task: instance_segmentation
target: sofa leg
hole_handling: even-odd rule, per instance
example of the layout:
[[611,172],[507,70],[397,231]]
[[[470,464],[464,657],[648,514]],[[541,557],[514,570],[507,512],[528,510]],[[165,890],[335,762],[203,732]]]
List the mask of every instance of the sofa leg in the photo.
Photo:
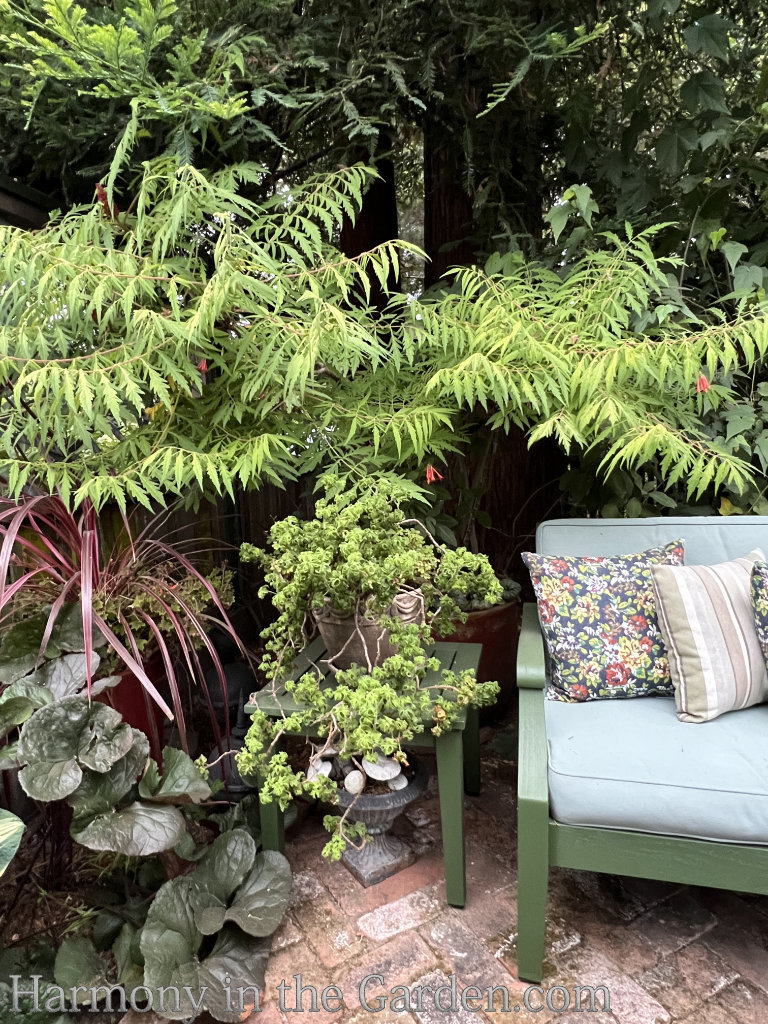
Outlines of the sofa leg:
[[518,975],[521,980],[537,982],[542,981],[545,938],[549,862],[548,851],[548,806],[538,801],[521,800],[518,811],[518,925],[517,948]]

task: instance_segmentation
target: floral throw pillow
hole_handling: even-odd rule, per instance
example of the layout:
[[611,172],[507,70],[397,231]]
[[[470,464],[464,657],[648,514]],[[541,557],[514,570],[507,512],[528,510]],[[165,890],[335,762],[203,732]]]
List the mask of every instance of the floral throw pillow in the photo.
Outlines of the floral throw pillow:
[[526,552],[522,556],[530,572],[538,604],[539,617],[550,657],[551,677],[548,695],[552,700],[581,701],[674,693],[666,653],[658,624],[650,569],[653,564],[682,565],[684,555],[684,541],[677,541],[633,555],[597,557],[570,556],[556,557]]
[[751,602],[757,636],[766,666],[768,668],[768,564],[764,561],[756,561],[753,566],[751,572],[750,590]]

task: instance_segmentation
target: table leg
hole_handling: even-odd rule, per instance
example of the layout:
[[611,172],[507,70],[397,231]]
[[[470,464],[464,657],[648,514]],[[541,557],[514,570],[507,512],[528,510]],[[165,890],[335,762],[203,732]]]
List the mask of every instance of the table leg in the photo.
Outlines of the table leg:
[[264,850],[271,850],[285,853],[285,839],[284,814],[276,800],[266,804],[259,803],[262,846]]
[[464,908],[466,901],[465,856],[463,822],[463,755],[462,734],[458,731],[452,731],[437,737],[435,741],[445,872],[447,903],[453,907]]
[[462,734],[463,740],[463,749],[464,761],[463,765],[464,779],[464,790],[466,794],[476,796],[480,794],[481,786],[480,744],[479,733],[479,713],[477,708],[469,707],[466,714],[466,724]]

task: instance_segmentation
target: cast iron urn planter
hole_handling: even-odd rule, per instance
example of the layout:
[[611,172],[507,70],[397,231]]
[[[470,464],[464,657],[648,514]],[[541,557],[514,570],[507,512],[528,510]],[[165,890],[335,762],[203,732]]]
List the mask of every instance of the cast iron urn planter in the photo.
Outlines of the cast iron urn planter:
[[356,800],[349,817],[364,824],[372,839],[360,849],[349,845],[342,856],[342,861],[364,887],[374,885],[413,863],[417,857],[411,847],[388,831],[398,816],[425,791],[430,777],[424,764],[413,755],[409,755],[409,763],[413,770],[413,775],[405,788],[384,793],[361,794],[356,798],[340,787],[338,808],[344,811]]

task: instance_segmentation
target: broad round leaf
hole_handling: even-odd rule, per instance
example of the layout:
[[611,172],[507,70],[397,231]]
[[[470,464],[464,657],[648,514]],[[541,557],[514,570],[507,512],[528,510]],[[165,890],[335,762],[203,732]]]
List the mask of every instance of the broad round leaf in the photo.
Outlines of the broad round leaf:
[[[15,625],[5,633],[0,650],[0,682],[11,683],[28,674],[36,665],[48,616],[47,612],[41,612],[23,620]],[[53,656],[58,655],[59,649],[50,642],[46,653],[51,652]]]
[[[85,986],[86,990],[94,986],[107,984],[106,973],[106,963],[99,955],[90,939],[83,937],[73,937],[63,941],[57,952],[54,967],[54,976],[57,983],[67,991],[74,986]],[[89,1001],[90,997],[88,993],[82,994],[82,1001]]]
[[141,933],[140,948],[144,961],[144,982],[152,991],[162,987],[176,986],[182,994],[180,1011],[176,1013],[165,1006],[165,1015],[171,1019],[182,1019],[193,1017],[193,1008],[189,1000],[183,996],[184,986],[190,985],[194,992],[198,987],[196,956],[203,938],[195,926],[190,896],[195,885],[190,877],[181,877],[170,881],[162,886],[149,909],[146,922]]
[[[244,934],[236,928],[228,926],[222,930],[210,955],[198,967],[199,986],[205,989],[204,1006],[217,1021],[234,1022],[242,1019],[243,1013],[238,1009],[240,997],[237,989],[253,987],[265,990],[265,973],[271,946],[271,937],[255,938]],[[227,981],[231,995],[231,1005],[227,1008],[226,993]],[[247,1010],[248,992],[245,996]]]
[[19,742],[19,758],[28,765],[20,772],[20,781],[27,794],[38,800],[60,799],[72,793],[82,781],[82,765],[104,773],[130,749],[134,742],[132,730],[113,709],[100,704],[89,705],[85,698],[70,697],[45,706],[34,713],[23,726]]
[[79,785],[83,777],[83,773],[74,757],[67,760],[45,761],[37,761],[22,768],[19,773],[19,781],[26,794],[34,799],[46,802],[64,798],[73,792]]
[[122,720],[122,716],[112,708],[95,702],[92,706],[87,729],[82,731],[78,748],[78,758],[82,764],[98,772],[107,772],[115,762],[129,751],[133,743],[133,732],[130,726]]
[[74,839],[91,849],[116,852],[132,856],[146,856],[170,849],[179,841],[185,830],[184,818],[176,808],[146,805],[139,802],[135,802],[117,812],[100,815],[82,827],[82,819],[74,819],[71,830]]
[[163,751],[163,776],[159,777],[156,767],[143,778],[139,787],[139,794],[144,799],[164,803],[198,803],[211,797],[211,789],[188,754],[177,748],[165,747]]
[[283,855],[275,851],[264,851],[258,855],[250,873],[236,893],[234,899],[224,915],[224,920],[233,922],[251,936],[260,937],[272,934],[280,924],[287,908],[292,885],[290,865]]
[[[76,695],[86,684],[87,679],[86,662],[86,657],[84,653],[68,653],[45,663],[31,678],[38,684],[48,687],[57,700]],[[94,651],[91,656],[91,673],[95,673],[100,663],[100,656]]]
[[207,894],[220,903],[226,905],[232,895],[242,883],[253,866],[256,855],[256,845],[251,836],[243,830],[237,829],[222,834],[216,838],[192,874],[195,883],[201,893]]
[[8,811],[0,809],[0,876],[2,876],[18,849],[25,826],[23,822],[15,815]]
[[14,742],[0,747],[0,771],[19,768],[21,763],[18,757],[18,743]]
[[132,729],[133,744],[129,751],[112,766],[106,773],[86,772],[81,783],[68,799],[78,819],[104,814],[113,810],[117,804],[130,790],[143,771],[149,755],[149,743],[146,736],[140,730]]
[[48,689],[36,683],[32,677],[26,677],[6,687],[0,695],[0,708],[7,701],[13,698],[25,697],[34,703],[36,709],[52,702],[52,695]]
[[143,966],[137,963],[132,952],[137,933],[137,929],[130,922],[126,921],[112,947],[112,951],[115,958],[117,970],[117,977],[120,984],[127,989],[134,988],[144,983],[144,977]]

